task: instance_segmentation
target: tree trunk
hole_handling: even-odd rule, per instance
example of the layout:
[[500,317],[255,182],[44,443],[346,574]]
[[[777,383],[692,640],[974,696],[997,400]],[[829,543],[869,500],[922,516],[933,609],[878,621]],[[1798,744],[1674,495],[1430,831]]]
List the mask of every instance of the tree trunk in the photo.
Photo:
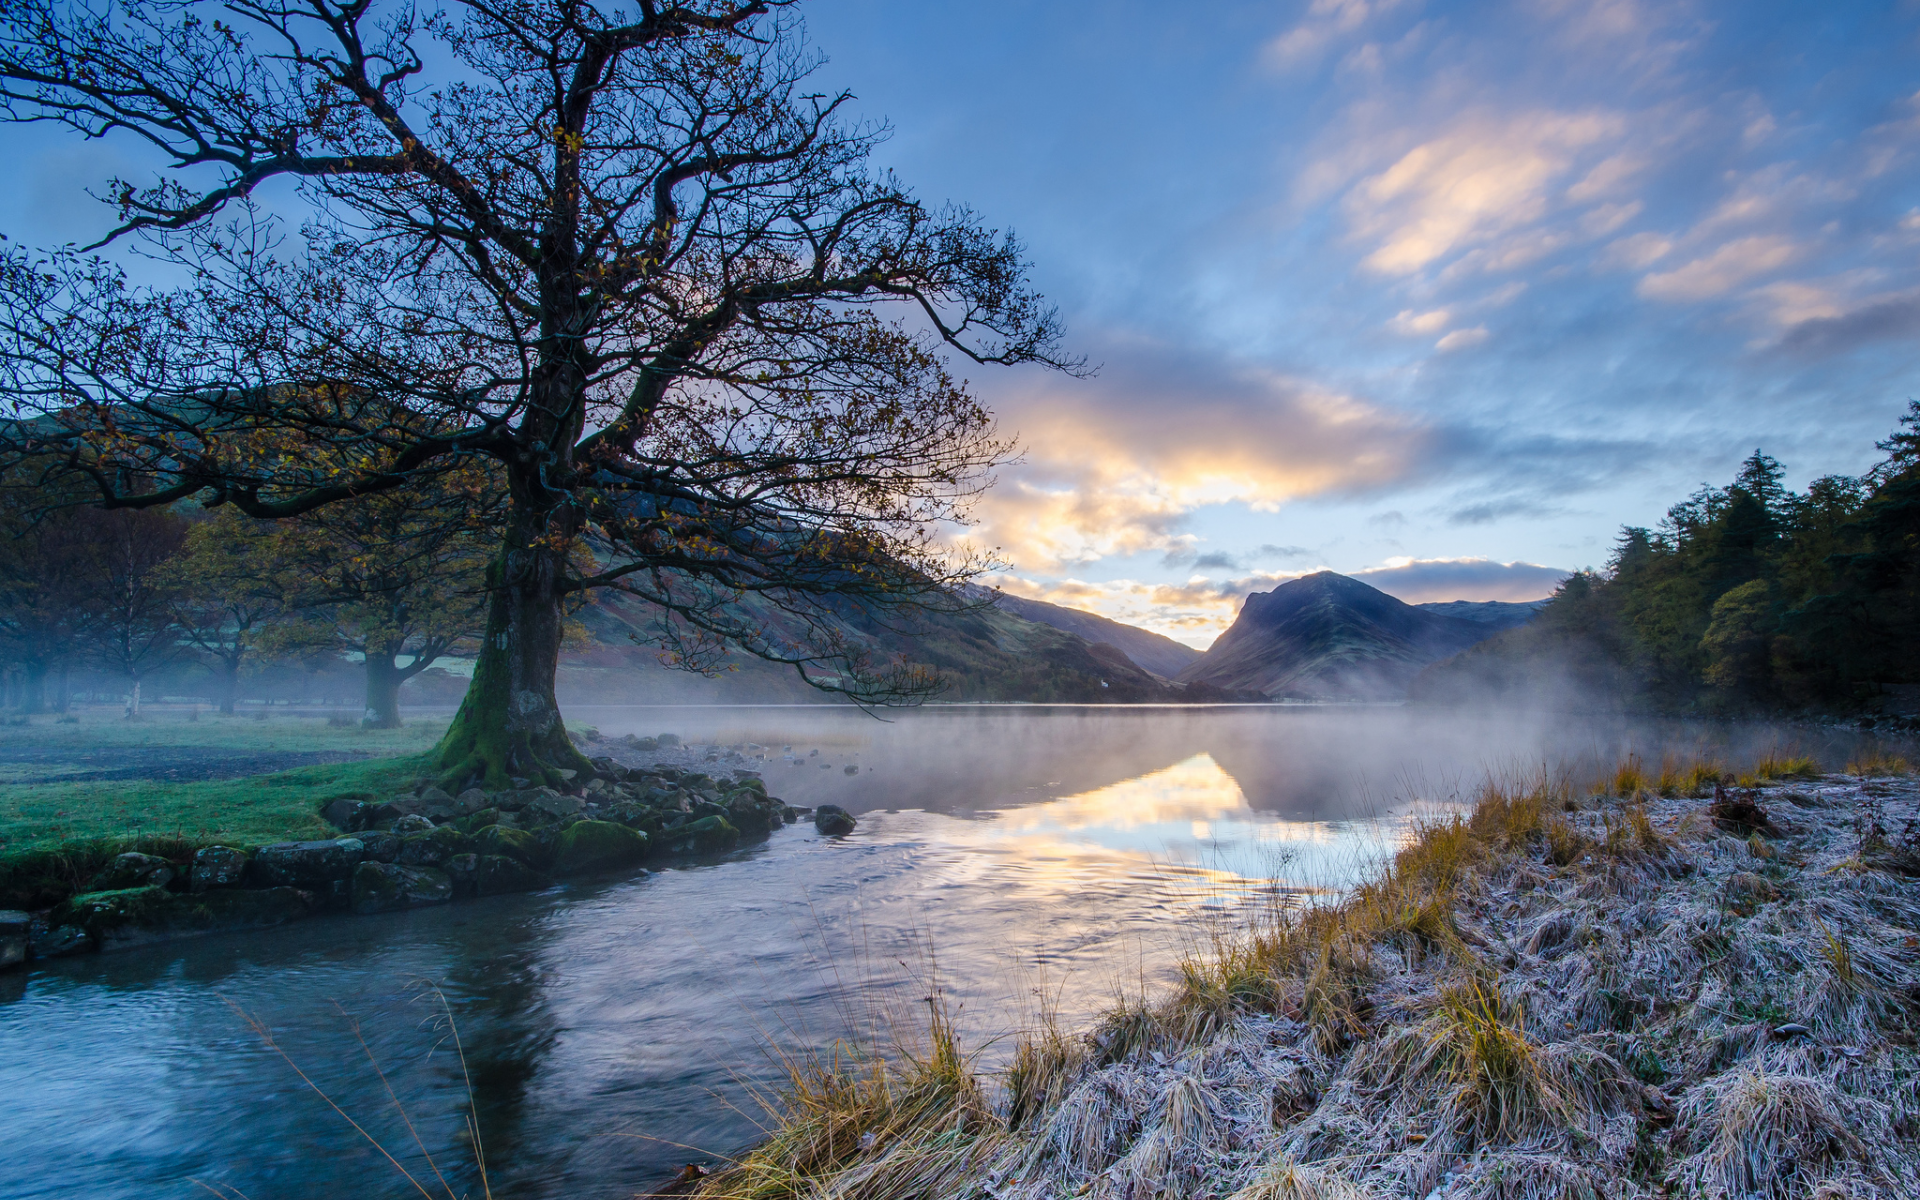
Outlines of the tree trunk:
[[566,781],[563,770],[585,773],[591,766],[567,737],[554,692],[563,624],[565,552],[547,539],[557,517],[552,507],[537,508],[516,494],[501,552],[487,572],[491,597],[486,632],[469,689],[437,752],[436,763],[447,790],[475,783],[492,790],[511,786],[513,778],[558,786]]
[[238,689],[238,677],[240,662],[237,657],[222,659],[221,684],[218,703],[218,712],[223,715],[234,715]]
[[28,660],[25,664],[21,708],[25,714],[38,714],[46,711],[46,699],[45,695],[48,667],[47,663]]
[[364,728],[396,729],[402,726],[399,709],[399,690],[404,677],[395,664],[396,655],[391,647],[378,649],[369,647],[365,655],[366,669],[366,707],[362,724]]
[[71,697],[69,675],[69,668],[66,662],[62,661],[59,665],[57,675],[58,684],[53,706],[54,711],[64,714],[68,711]]
[[125,713],[126,719],[138,719],[140,712],[142,682],[140,678],[134,677],[131,682],[131,687],[128,697]]

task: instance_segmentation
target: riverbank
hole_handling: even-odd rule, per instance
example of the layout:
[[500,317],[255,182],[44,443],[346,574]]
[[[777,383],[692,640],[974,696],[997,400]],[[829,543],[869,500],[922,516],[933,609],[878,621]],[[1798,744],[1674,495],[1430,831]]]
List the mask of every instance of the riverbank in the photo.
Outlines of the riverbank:
[[1554,781],[1489,787],[1469,812],[1428,819],[1380,875],[1325,906],[1274,907],[1243,928],[1201,931],[1171,995],[1121,1006],[1083,1034],[1044,1028],[1023,1039],[1004,1078],[978,1077],[936,1008],[929,1041],[886,1060],[854,1054],[795,1063],[762,1146],[704,1180],[691,1168],[682,1183],[706,1197],[1189,1197],[1279,1200],[1536,1197],[1889,1197],[1920,1193],[1920,786],[1895,775],[1767,779],[1807,765],[1780,764],[1711,794],[1624,768],[1607,796]]
[[[671,734],[606,742],[591,734],[575,739],[595,756],[593,772],[559,789],[523,786],[491,793],[472,788],[454,797],[434,787],[427,757],[417,754],[317,766],[265,776],[186,784],[81,782],[7,788],[0,865],[0,966],[209,933],[268,927],[333,910],[368,915],[502,893],[538,890],[563,877],[634,870],[648,862],[722,854],[814,812],[784,805],[744,763],[765,761],[761,746],[685,746]],[[826,805],[815,823],[826,833],[852,829],[853,818]]]

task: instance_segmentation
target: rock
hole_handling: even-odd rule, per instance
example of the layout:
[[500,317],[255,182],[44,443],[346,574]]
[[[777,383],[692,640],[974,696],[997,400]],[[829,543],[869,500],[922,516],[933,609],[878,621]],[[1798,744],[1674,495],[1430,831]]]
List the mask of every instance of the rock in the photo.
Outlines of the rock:
[[681,743],[681,739],[677,735],[670,733],[663,733],[652,739],[656,744],[656,748],[678,747]]
[[550,886],[547,878],[517,860],[501,855],[479,855],[475,874],[475,883],[478,894],[484,896],[537,890]]
[[82,928],[72,925],[59,925],[35,930],[30,934],[29,947],[32,958],[47,959],[67,956],[92,950],[94,945]]
[[598,778],[611,782],[620,782],[625,780],[627,776],[627,769],[610,757],[601,756],[589,758],[589,764],[593,766]]
[[857,823],[856,819],[841,806],[830,804],[822,804],[814,811],[813,820],[816,828],[820,833],[828,835],[842,835],[852,832]]
[[357,832],[364,827],[357,824],[358,815],[362,807],[361,802],[343,798],[339,798],[328,803],[321,810],[322,818],[344,832]]
[[444,903],[452,899],[453,885],[448,874],[434,868],[363,862],[353,872],[351,883],[351,902],[354,913],[369,914]]
[[364,834],[360,837],[365,847],[365,861],[373,861],[391,863],[397,859],[404,839],[394,833],[376,831]]
[[471,849],[471,839],[452,826],[442,826],[427,833],[413,835],[402,839],[396,861],[404,866],[440,866],[451,856]]
[[536,789],[536,795],[528,801],[523,811],[529,811],[550,819],[556,820],[581,812],[585,804],[577,798],[563,795],[550,789]]
[[463,790],[454,800],[455,807],[464,815],[471,815],[489,806],[488,794],[483,790],[476,787]]
[[553,863],[556,873],[567,874],[606,870],[635,865],[644,860],[649,850],[649,840],[646,834],[613,822],[584,820],[573,823],[561,833],[555,845]]
[[101,945],[111,937],[125,944],[134,934],[161,928],[172,896],[163,887],[147,886],[77,894],[59,905],[48,915],[49,927],[70,926],[80,928],[94,945]]
[[333,840],[277,843],[261,848],[254,858],[250,868],[251,875],[267,886],[307,886],[322,885],[349,878],[357,865],[365,858],[365,844],[359,838],[342,838]]
[[32,930],[32,922],[29,913],[15,910],[0,910],[0,969],[24,963],[27,959]]
[[389,802],[363,802],[359,807],[355,820],[360,830],[365,830],[386,827],[406,814],[401,808]]
[[418,793],[419,802],[423,805],[444,805],[451,806],[454,802],[454,797],[442,789],[436,786],[430,786]]
[[148,886],[167,887],[177,875],[173,867],[166,859],[138,852],[127,852],[116,856],[109,865],[92,878],[85,890],[91,892],[138,888]]
[[463,894],[472,894],[477,888],[478,865],[479,855],[470,851],[451,856],[442,867],[453,883],[456,893]]
[[498,808],[489,806],[472,814],[461,822],[462,827],[469,833],[475,832],[482,828],[497,823],[501,818],[501,812]]
[[400,817],[392,826],[392,831],[395,835],[403,837],[415,834],[430,832],[434,827],[433,821],[423,814],[411,813]]
[[213,889],[239,887],[244,881],[248,860],[246,852],[237,848],[217,845],[202,848],[194,853],[190,870],[190,888],[195,893],[203,893]]
[[232,889],[179,897],[161,888],[149,887],[77,895],[55,909],[49,916],[50,935],[62,927],[77,928],[91,944],[110,949],[199,933],[276,925],[305,916],[311,908],[307,896],[295,888],[281,887],[253,890]]
[[1777,838],[1783,834],[1757,802],[1758,789],[1730,789],[1716,782],[1714,798],[1707,811],[1715,826],[1724,831],[1748,837],[1755,832]]
[[707,816],[671,829],[664,830],[661,835],[665,848],[675,853],[714,853],[733,848],[740,840],[739,831],[722,816]]
[[537,839],[525,831],[496,824],[479,831],[472,838],[473,847],[483,856],[489,855],[509,857],[529,867],[536,867],[544,861],[545,856]]

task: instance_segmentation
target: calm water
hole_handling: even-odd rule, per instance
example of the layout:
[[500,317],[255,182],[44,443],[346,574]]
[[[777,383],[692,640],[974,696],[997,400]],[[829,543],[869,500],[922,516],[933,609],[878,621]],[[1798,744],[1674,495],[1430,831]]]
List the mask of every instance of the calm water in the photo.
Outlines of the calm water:
[[[570,718],[609,733],[674,731],[691,742],[766,743],[777,757],[762,768],[771,792],[800,805],[837,801],[861,816],[853,836],[822,839],[805,823],[715,862],[394,916],[320,919],[264,934],[222,936],[71,960],[0,976],[0,1197],[186,1197],[226,1188],[256,1199],[410,1194],[397,1170],[300,1079],[296,1066],[440,1193],[379,1072],[458,1196],[480,1191],[463,1130],[468,1085],[429,983],[443,993],[463,1042],[496,1197],[620,1197],[651,1188],[685,1162],[734,1152],[755,1137],[753,1089],[778,1075],[770,1048],[821,1046],[852,1029],[912,1019],[917,1001],[938,986],[990,1063],[1048,993],[1070,1023],[1160,978],[1203,912],[1220,912],[1263,887],[1333,887],[1390,847],[1410,805],[1444,801],[1488,772],[1550,763],[1584,771],[1633,747],[1656,761],[1663,747],[1717,749],[1733,763],[1777,743],[1815,752],[1837,767],[1857,746],[1837,735],[1556,720],[1539,725],[1402,710],[1285,707],[1196,709],[932,708],[883,723],[850,711],[781,708],[577,710]],[[271,1048],[242,1016],[271,1029]]]

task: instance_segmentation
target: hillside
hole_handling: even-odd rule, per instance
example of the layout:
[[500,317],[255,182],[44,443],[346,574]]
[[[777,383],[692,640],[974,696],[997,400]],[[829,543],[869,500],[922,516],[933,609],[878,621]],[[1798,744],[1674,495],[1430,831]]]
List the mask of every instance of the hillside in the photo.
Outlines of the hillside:
[[1498,631],[1528,624],[1549,602],[1545,599],[1527,602],[1469,601],[1426,602],[1414,605],[1419,610],[1437,615],[1478,622],[1489,625]]
[[1170,638],[1085,611],[996,592],[994,600],[1001,610],[1027,621],[1043,624],[1075,635],[1092,644],[1104,643],[1119,649],[1137,666],[1170,680],[1202,656],[1201,651]]
[[1180,673],[1181,682],[1200,682],[1231,690],[1259,692],[1276,699],[1395,700],[1404,698],[1409,683],[1424,665],[1458,652],[1498,632],[1490,623],[1423,611],[1358,581],[1329,571],[1290,581],[1269,592],[1250,594],[1235,622],[1200,659]]
[[[884,625],[852,615],[835,620],[835,631],[879,660],[892,659],[931,667],[947,685],[938,700],[1110,703],[1227,699],[1212,686],[1178,686],[1138,666],[1120,647],[986,604],[956,612],[926,614]],[[662,664],[660,651],[651,645],[652,615],[627,597],[607,596],[579,614],[591,637],[562,667],[562,689],[571,703],[653,702],[682,703],[811,702],[831,699],[800,681],[793,670],[737,653],[717,676],[708,677]],[[1089,632],[1149,646],[1168,639],[1083,613]],[[794,619],[752,598],[768,628],[783,629]]]

